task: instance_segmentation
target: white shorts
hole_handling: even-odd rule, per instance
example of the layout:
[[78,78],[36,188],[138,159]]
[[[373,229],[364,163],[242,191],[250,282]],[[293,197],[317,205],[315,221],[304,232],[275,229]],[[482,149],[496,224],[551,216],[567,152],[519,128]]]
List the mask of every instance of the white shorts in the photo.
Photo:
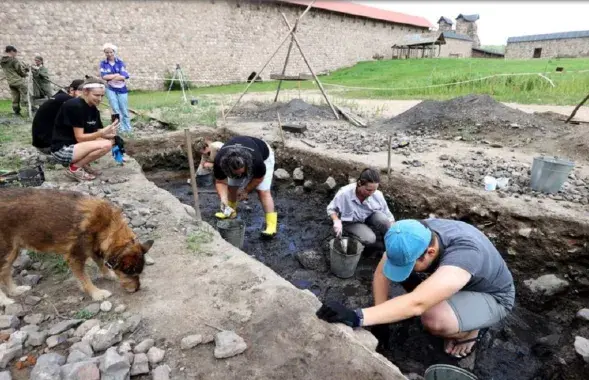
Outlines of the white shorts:
[[[266,191],[270,190],[272,182],[274,170],[275,162],[274,152],[267,143],[269,151],[269,156],[264,162],[266,168],[266,172],[262,180],[255,190]],[[238,179],[228,178],[228,186],[237,187],[241,187],[247,185],[246,181],[249,178],[242,178]]]

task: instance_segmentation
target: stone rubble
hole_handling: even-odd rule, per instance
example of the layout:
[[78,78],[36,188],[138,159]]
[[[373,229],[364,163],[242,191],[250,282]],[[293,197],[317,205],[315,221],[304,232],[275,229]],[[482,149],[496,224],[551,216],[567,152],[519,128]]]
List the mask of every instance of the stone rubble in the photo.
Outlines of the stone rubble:
[[568,201],[585,205],[589,204],[589,178],[578,178],[574,172],[570,173],[568,180],[563,185],[559,192],[552,194],[545,194],[535,191],[530,187],[531,163],[524,163],[512,158],[501,158],[489,157],[481,150],[477,150],[464,159],[457,159],[443,154],[438,158],[443,162],[442,166],[446,175],[463,181],[472,188],[484,189],[484,177],[489,176],[508,179],[508,184],[506,188],[496,189],[500,196],[531,197],[542,199],[547,198],[559,201]]
[[562,292],[566,290],[569,286],[569,282],[565,280],[559,279],[556,275],[552,274],[548,274],[539,277],[535,279],[529,279],[524,281],[524,285],[528,287],[530,291],[534,293],[541,294],[547,296],[551,296]]
[[575,336],[574,347],[577,354],[581,356],[586,363],[589,363],[589,340],[585,338],[580,336]]
[[233,331],[222,331],[217,333],[215,337],[215,345],[214,354],[215,358],[220,359],[227,358],[243,353],[247,349],[247,345],[243,339]]

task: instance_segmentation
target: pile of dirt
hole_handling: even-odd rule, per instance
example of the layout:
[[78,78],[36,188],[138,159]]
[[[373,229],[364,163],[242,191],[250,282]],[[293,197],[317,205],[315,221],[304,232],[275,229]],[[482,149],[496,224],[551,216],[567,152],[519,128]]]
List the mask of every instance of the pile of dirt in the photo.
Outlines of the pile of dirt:
[[562,123],[558,123],[543,117],[511,108],[495,100],[490,95],[471,95],[473,94],[444,101],[426,100],[405,112],[381,123],[380,128],[405,130],[409,133],[417,135],[438,138],[460,138],[466,140],[480,138],[486,138],[508,144],[521,143],[528,143],[539,138],[554,138],[565,132],[568,127]]
[[273,121],[277,120],[277,111],[283,123],[295,121],[324,120],[336,120],[329,106],[316,106],[308,103],[300,99],[294,99],[286,103],[277,102],[269,104],[255,101],[246,102],[235,112],[240,118],[268,121]]

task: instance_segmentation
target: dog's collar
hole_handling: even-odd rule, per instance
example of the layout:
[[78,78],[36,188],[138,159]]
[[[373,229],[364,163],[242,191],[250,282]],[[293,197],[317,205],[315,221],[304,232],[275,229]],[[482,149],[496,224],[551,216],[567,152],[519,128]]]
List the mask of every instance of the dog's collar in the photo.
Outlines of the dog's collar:
[[[134,239],[129,242],[122,248],[118,251],[116,255],[112,255],[114,256],[112,259],[106,260],[104,264],[107,268],[111,270],[115,270],[118,268],[119,264],[118,260],[119,254],[132,244],[136,244],[136,239]],[[135,274],[133,273],[125,273],[128,274]]]

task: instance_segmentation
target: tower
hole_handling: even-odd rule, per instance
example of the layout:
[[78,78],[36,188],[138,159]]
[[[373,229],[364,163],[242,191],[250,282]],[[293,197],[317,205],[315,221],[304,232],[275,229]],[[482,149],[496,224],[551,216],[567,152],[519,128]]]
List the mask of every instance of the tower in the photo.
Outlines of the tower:
[[478,35],[477,26],[476,22],[479,18],[478,14],[467,15],[459,14],[456,20],[456,33],[463,34],[467,35],[472,38],[473,42],[473,47],[480,47],[480,41]]
[[452,18],[442,16],[438,21],[439,29],[437,29],[441,32],[446,31],[451,31],[452,29],[453,21],[450,19]]

